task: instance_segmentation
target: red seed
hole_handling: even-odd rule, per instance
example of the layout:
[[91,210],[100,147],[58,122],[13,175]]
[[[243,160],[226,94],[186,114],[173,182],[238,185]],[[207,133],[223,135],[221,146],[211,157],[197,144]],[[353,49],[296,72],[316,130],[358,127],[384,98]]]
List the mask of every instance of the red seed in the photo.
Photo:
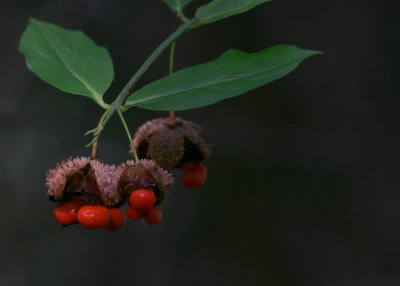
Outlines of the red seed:
[[108,223],[110,219],[111,215],[109,209],[103,206],[97,206],[87,205],[89,206],[84,206],[79,209],[78,214],[78,221],[85,227],[89,229],[97,229],[104,228]]
[[193,166],[193,163],[185,162],[183,163],[178,167],[182,170],[185,170]]
[[146,212],[145,216],[145,220],[147,224],[151,225],[155,225],[159,223],[160,222],[162,218],[162,214],[160,210],[156,208],[152,208],[147,212]]
[[133,207],[129,205],[128,206],[125,211],[127,216],[132,220],[139,220],[144,217],[145,213],[145,211],[138,210]]
[[144,211],[150,209],[156,202],[156,197],[153,191],[141,189],[140,190],[136,190],[131,193],[129,197],[129,204],[136,209]]
[[124,213],[118,208],[111,208],[113,209],[109,209],[110,213],[111,216],[109,221],[105,228],[110,231],[114,231],[122,229],[125,226],[126,222],[126,218]]
[[66,202],[59,205],[54,208],[53,215],[56,221],[63,225],[70,225],[78,222],[77,215],[79,209],[83,206],[88,204],[88,202],[84,200],[80,199],[78,199],[78,200]]
[[189,188],[197,188],[203,185],[207,177],[207,170],[206,168],[203,164],[199,163],[195,165],[194,165],[186,170],[183,176],[182,180],[184,185]]

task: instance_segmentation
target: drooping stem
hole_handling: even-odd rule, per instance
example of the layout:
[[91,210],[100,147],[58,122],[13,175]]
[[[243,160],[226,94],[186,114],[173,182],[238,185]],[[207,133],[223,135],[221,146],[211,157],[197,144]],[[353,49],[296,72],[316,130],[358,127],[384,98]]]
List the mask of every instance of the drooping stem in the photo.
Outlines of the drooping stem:
[[196,23],[196,19],[194,18],[187,22],[179,28],[165,40],[147,59],[129,81],[111,105],[109,113],[105,119],[103,125],[105,125],[112,116],[113,114],[119,107],[124,105],[127,99],[138,81],[144,73],[150,66],[160,55],[164,50],[174,42],[192,26]]
[[92,153],[91,157],[92,159],[96,159],[97,150],[98,144],[98,140],[100,136],[101,132],[101,130],[99,133],[100,128],[102,128],[102,126],[103,122],[107,115],[109,111],[109,109],[107,109],[103,114],[100,120],[99,121],[97,128],[93,131],[95,132],[93,145],[92,146]]
[[135,164],[138,164],[139,160],[134,144],[128,126],[122,113],[119,107],[117,110],[117,112],[120,118],[126,132],[131,145],[131,146],[135,161]]
[[[171,44],[170,52],[169,69],[169,74],[171,74],[173,73],[174,65],[174,57],[175,53],[176,41]],[[175,122],[175,111],[170,111],[170,121],[173,125]]]
[[97,140],[93,143],[92,148],[92,152],[91,157],[93,160],[96,159],[97,150],[98,144],[98,140]]
[[181,26],[165,40],[157,48],[146,60],[139,69],[132,77],[119,94],[110,106],[108,107],[106,116],[99,126],[94,130],[89,131],[87,134],[94,132],[94,139],[86,146],[96,145],[97,149],[97,140],[104,128],[107,123],[116,111],[122,108],[123,111],[125,111],[129,108],[123,108],[129,96],[137,83],[141,77],[150,66],[161,54],[161,53],[173,43],[182,35],[189,30],[190,27],[195,24],[197,20],[194,18],[184,23],[185,24]]

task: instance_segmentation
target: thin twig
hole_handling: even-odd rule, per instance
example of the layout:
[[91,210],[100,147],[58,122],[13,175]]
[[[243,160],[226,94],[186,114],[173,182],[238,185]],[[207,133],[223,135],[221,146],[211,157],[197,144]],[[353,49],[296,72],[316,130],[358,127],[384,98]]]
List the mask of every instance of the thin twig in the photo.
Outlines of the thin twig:
[[108,114],[103,123],[103,128],[114,113],[116,111],[122,107],[124,111],[128,108],[124,106],[130,94],[138,81],[144,73],[150,66],[160,55],[164,50],[168,47],[182,35],[189,30],[190,27],[194,25],[197,21],[195,18],[193,18],[180,27],[173,33],[159,46],[157,48],[147,59],[126,85],[114,101],[110,106],[110,110]]
[[[173,73],[174,65],[174,57],[175,53],[176,41],[171,44],[170,52],[169,69],[169,74],[171,74]],[[170,111],[170,120],[171,124],[174,124],[176,119],[175,116],[175,111]]]
[[97,149],[98,145],[98,141],[97,140],[93,143],[92,148],[92,152],[91,157],[93,160],[96,159]]
[[169,119],[170,117],[170,123],[173,124],[175,123],[176,119],[175,115],[175,111],[170,111],[169,114],[170,114]]
[[98,131],[102,128],[102,124],[107,115],[109,111],[109,107],[103,114],[99,122],[97,127],[94,132],[94,141],[92,147],[92,156],[91,154],[92,159],[96,159],[97,150],[98,144],[98,140],[100,136],[101,132],[102,131]]
[[122,113],[120,109],[117,109],[117,112],[120,118],[126,132],[131,145],[132,150],[134,155],[135,163],[136,164],[138,164],[139,160],[134,144],[128,126]]

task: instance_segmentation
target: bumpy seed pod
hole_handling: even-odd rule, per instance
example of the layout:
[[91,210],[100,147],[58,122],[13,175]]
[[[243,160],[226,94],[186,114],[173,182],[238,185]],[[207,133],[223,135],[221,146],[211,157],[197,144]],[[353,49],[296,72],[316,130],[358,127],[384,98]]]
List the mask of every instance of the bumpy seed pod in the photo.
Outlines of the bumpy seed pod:
[[104,164],[97,160],[92,160],[91,165],[95,172],[95,176],[99,189],[100,197],[103,205],[107,207],[113,207],[119,204],[122,199],[118,191],[118,181],[122,172],[123,172],[123,168],[117,167],[114,165],[110,165]]
[[211,147],[208,136],[200,126],[192,122],[178,118],[173,122],[168,118],[159,118],[145,123],[137,131],[134,138],[134,144],[137,150],[139,158],[146,158],[154,160],[163,168],[167,170],[171,170],[185,163],[196,163],[204,160],[210,155]]
[[137,164],[132,161],[128,161],[119,167],[124,169],[120,176],[118,183],[118,189],[120,196],[125,200],[131,192],[140,189],[153,190],[156,196],[156,205],[160,204],[163,201],[166,191],[174,182],[172,175],[167,171],[161,168],[155,161],[144,159]]
[[93,160],[88,157],[77,157],[79,158],[65,160],[57,164],[55,168],[48,171],[46,175],[46,186],[48,189],[48,195],[51,200],[60,201],[70,200],[78,196],[84,196],[90,201],[111,207],[117,204],[121,201],[121,197],[117,189],[118,180],[124,168],[118,168],[113,165],[107,165],[98,160]]

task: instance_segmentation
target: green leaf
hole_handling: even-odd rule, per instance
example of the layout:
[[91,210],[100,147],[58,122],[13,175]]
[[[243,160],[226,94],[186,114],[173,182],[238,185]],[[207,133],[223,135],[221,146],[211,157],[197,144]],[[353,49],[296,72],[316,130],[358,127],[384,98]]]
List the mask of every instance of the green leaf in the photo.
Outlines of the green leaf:
[[196,108],[212,104],[241,94],[247,91],[254,89],[286,75],[296,68],[305,59],[313,55],[320,54],[321,52],[300,49],[294,46],[284,45],[279,45],[251,54],[236,50],[230,50],[226,52],[216,60],[181,70],[168,76],[158,80],[144,87],[130,95],[126,104],[129,106],[136,106],[148,109],[164,111],[173,110],[184,110]]
[[173,12],[182,12],[182,11],[186,5],[193,1],[194,0],[161,0],[164,2],[170,7]]
[[215,0],[211,2],[198,8],[196,12],[195,16],[198,21],[198,26],[213,22],[241,13],[245,12],[259,5],[272,0]]
[[48,83],[66,92],[87,96],[104,108],[107,107],[102,98],[104,93],[109,87],[114,77],[113,64],[110,56],[106,48],[98,46],[88,37],[80,31],[73,31],[62,28],[53,24],[44,22],[34,19],[30,19],[29,23],[20,41],[19,51],[25,55],[28,68],[43,80]]

